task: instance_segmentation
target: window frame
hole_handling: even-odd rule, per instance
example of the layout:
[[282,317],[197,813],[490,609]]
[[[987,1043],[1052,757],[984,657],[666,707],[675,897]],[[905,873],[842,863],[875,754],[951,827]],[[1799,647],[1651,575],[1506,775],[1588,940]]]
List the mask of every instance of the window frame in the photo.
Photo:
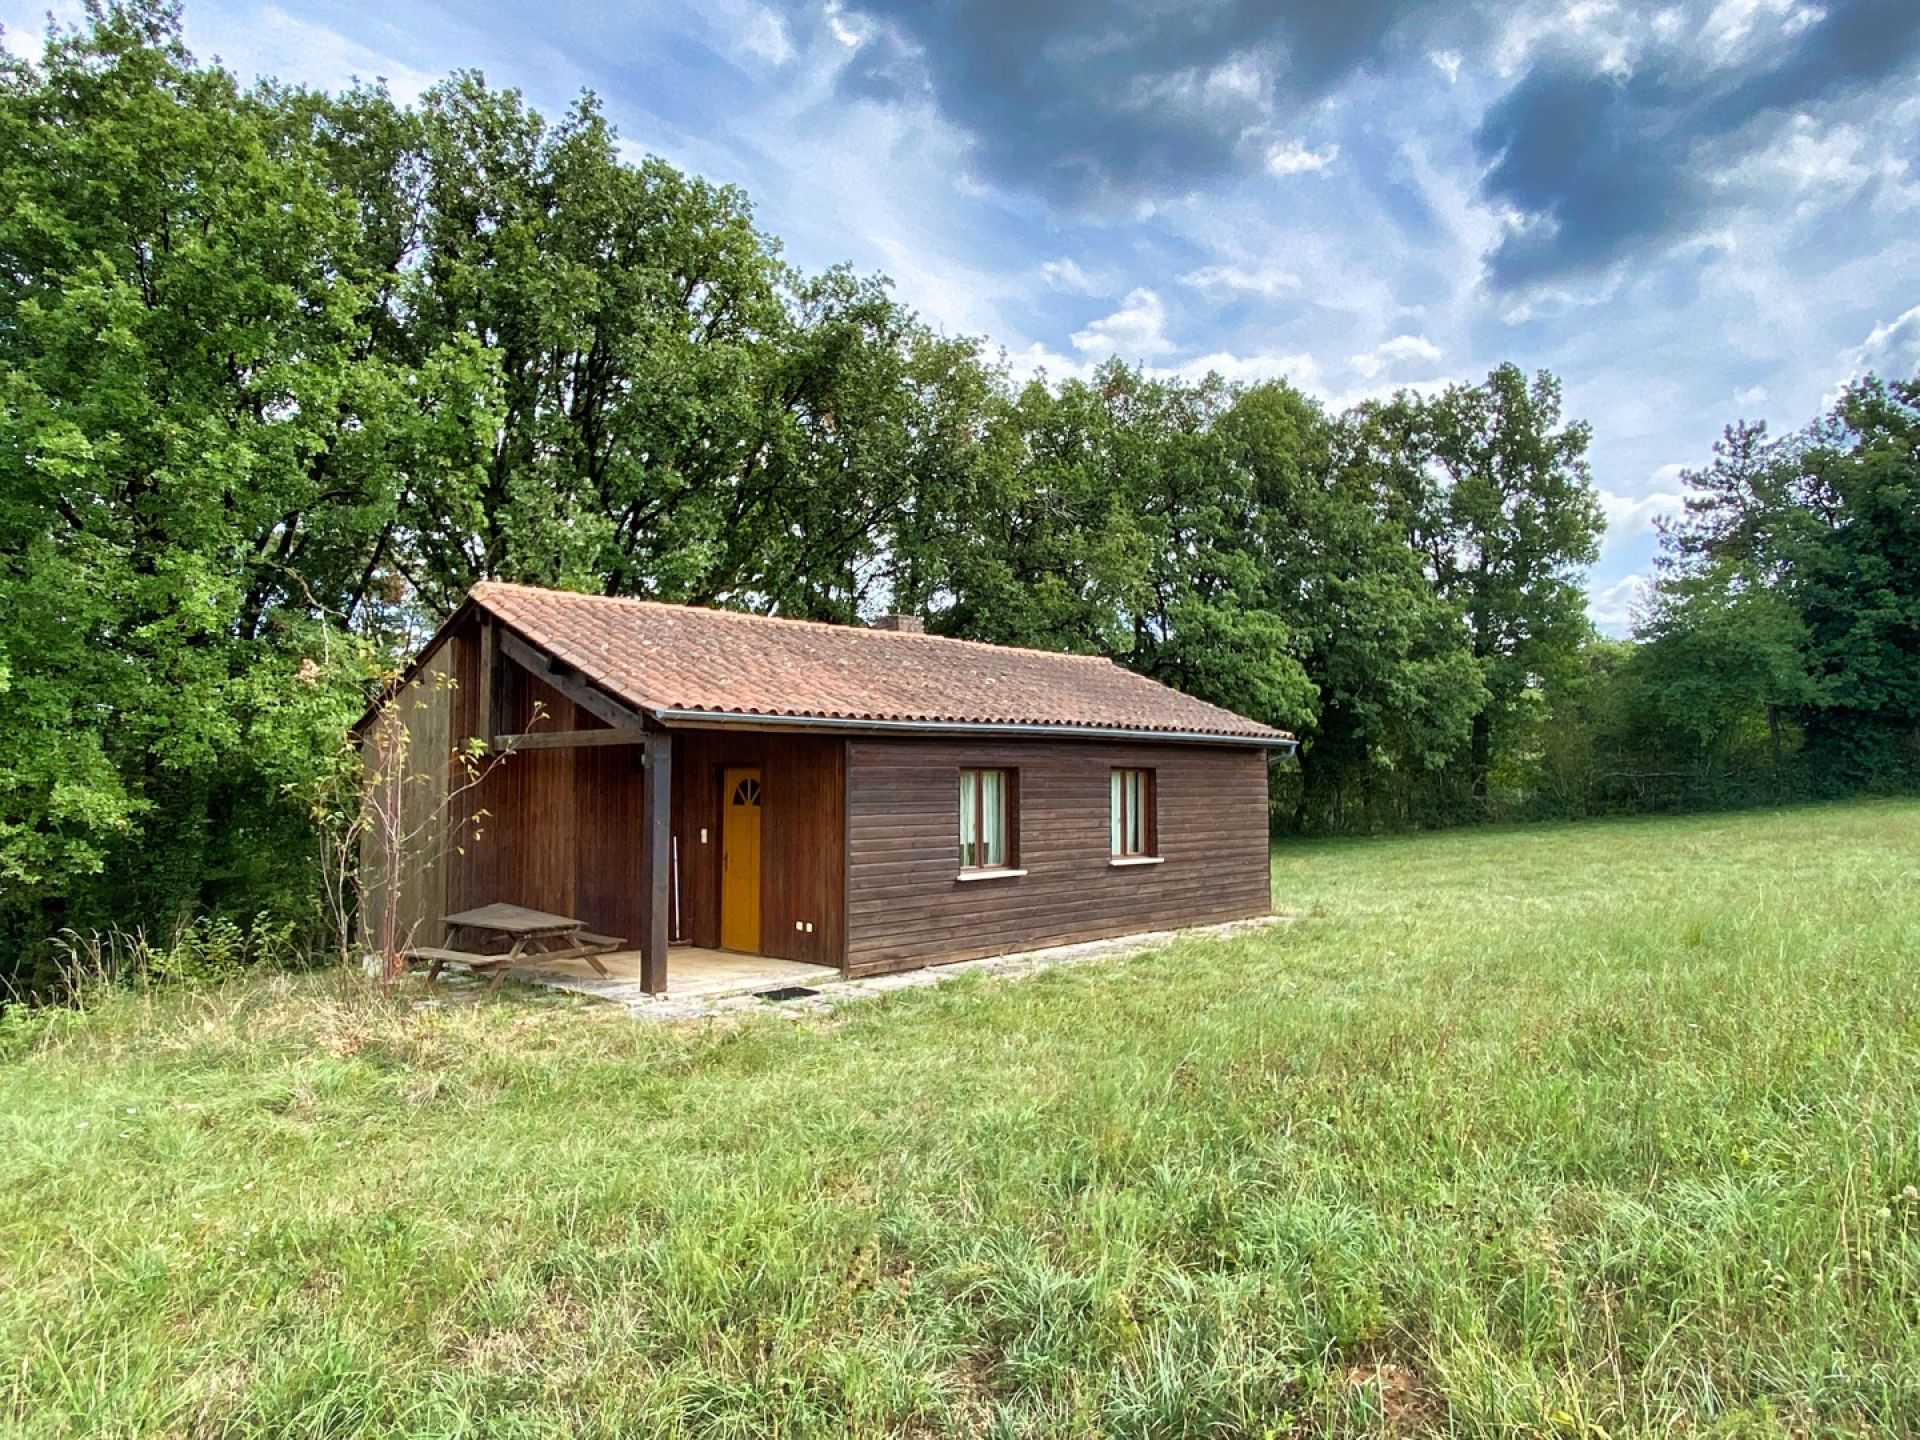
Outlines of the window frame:
[[[1157,774],[1154,768],[1142,766],[1112,766],[1109,777],[1109,862],[1120,865],[1151,863],[1160,859],[1157,820]],[[1139,796],[1136,813],[1128,811],[1129,778],[1139,776]],[[1140,849],[1129,849],[1129,819],[1139,819]]]
[[[956,786],[956,850],[960,859],[959,874],[962,879],[1021,876],[1025,871],[1019,868],[1018,771],[1012,767],[987,765],[958,766],[959,781]],[[971,863],[965,838],[968,800],[962,797],[960,787],[971,776],[973,783],[969,793],[973,809],[975,838],[971,845],[974,854],[983,860],[988,848],[981,834],[985,805],[985,776],[990,773],[1000,775],[1002,792],[1000,811],[1003,859],[994,863]]]

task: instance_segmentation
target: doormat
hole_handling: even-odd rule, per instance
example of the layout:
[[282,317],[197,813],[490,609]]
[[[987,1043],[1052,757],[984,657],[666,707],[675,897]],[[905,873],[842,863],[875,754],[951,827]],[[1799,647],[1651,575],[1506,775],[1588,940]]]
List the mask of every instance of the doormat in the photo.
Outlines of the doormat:
[[819,990],[798,986],[787,986],[756,993],[756,998],[769,1002],[778,1002],[812,997],[819,994]]

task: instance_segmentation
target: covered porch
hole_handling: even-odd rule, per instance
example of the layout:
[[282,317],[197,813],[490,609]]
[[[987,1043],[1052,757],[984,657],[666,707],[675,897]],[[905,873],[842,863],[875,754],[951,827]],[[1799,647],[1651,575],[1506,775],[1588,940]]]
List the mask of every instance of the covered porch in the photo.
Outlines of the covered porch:
[[618,701],[584,675],[482,614],[458,656],[463,674],[453,690],[454,733],[486,736],[494,763],[470,796],[469,814],[477,817],[448,875],[448,911],[497,900],[577,917],[588,930],[624,938],[623,947],[597,957],[614,975],[600,977],[585,960],[529,968],[640,987],[653,995],[697,995],[798,984],[840,973],[844,964],[844,743],[841,739],[663,717]]
[[605,999],[632,1002],[654,994],[675,1000],[718,999],[730,996],[796,989],[813,990],[842,978],[836,967],[689,945],[673,945],[668,948],[664,990],[648,989],[642,952],[636,949],[614,952],[598,957],[610,974],[600,977],[584,959],[559,961],[521,970],[518,979]]
[[[582,934],[608,940],[597,956],[614,974],[603,978],[583,959],[569,969],[660,995],[760,987],[842,973],[845,965],[845,741],[839,737],[775,730],[618,698],[610,689],[475,605],[454,616],[386,707],[370,712],[363,738],[382,816],[363,837],[362,870],[371,877],[369,945],[444,953],[443,964],[507,949],[458,917],[491,908],[532,911]],[[515,953],[513,969],[538,970],[537,956]]]

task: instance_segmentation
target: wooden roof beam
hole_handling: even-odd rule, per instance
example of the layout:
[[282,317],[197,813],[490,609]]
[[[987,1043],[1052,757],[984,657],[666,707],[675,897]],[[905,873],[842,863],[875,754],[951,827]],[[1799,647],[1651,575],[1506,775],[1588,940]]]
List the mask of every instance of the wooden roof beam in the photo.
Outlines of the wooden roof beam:
[[645,719],[641,713],[615,700],[589,683],[571,666],[541,651],[504,625],[499,625],[497,635],[500,653],[513,661],[597,718],[616,728],[645,728]]

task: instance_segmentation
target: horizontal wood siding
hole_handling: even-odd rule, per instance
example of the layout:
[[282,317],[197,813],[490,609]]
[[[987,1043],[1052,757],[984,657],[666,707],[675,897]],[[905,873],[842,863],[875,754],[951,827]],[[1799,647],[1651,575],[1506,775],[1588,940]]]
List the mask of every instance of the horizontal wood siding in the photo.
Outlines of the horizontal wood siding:
[[[905,740],[856,740],[847,750],[847,968],[850,975],[870,974],[1042,946],[1266,914],[1271,907],[1267,762],[1261,750],[1060,740],[996,743]],[[1007,768],[1017,772],[1019,877],[959,881],[957,773],[975,767]],[[1110,866],[1109,775],[1115,767],[1151,768],[1156,774],[1159,865]]]
[[692,944],[715,949],[719,944],[719,883],[721,776],[726,767],[759,767],[762,777],[761,935],[758,954],[839,967],[844,944],[844,742],[836,738],[725,731],[676,731],[673,738],[675,789],[672,823],[680,857],[680,936]]

